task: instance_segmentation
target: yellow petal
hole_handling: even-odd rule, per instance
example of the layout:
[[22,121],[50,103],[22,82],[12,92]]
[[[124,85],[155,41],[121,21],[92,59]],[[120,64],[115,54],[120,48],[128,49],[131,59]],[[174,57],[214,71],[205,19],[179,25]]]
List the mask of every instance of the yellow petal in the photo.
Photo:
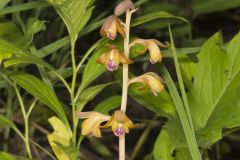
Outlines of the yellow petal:
[[103,53],[97,60],[97,63],[106,65],[108,63],[109,59],[109,52],[107,52]]
[[101,132],[99,128],[100,127],[100,123],[95,123],[92,127],[91,132],[93,135],[93,136],[97,137],[101,137]]
[[117,32],[117,21],[115,20],[119,19],[114,15],[111,15],[113,16],[109,16],[108,19],[107,17],[103,24],[100,30],[100,35],[103,36],[107,36],[109,39],[114,40],[116,36]]
[[147,85],[148,82],[145,76],[138,76],[140,77],[135,77],[129,80],[128,84],[139,82],[140,83],[144,83],[142,84]]
[[117,66],[118,66],[120,62],[119,50],[115,49],[113,49],[110,51],[109,60],[112,60],[116,67]]
[[129,133],[129,129],[127,125],[125,124],[123,124],[122,127],[124,129],[125,133]]
[[83,135],[87,135],[91,132],[91,128],[93,124],[93,120],[92,122],[91,119],[88,119],[84,120],[81,126],[82,126],[82,129],[81,134]]
[[134,51],[139,55],[142,55],[146,53],[147,49],[147,41],[143,39],[137,39],[133,41],[130,45],[130,47],[131,47],[137,44],[141,45],[145,48],[142,50],[138,50]]
[[168,45],[167,45],[155,39],[149,39],[149,41],[151,41],[161,47],[166,48],[170,46]]
[[108,119],[108,122],[102,126],[100,127],[104,128],[107,128],[111,126],[114,120],[114,117],[116,116],[112,115],[110,119],[109,121]]
[[147,72],[149,73],[146,73],[140,76],[130,79],[129,84],[137,82],[143,83],[144,85],[145,86],[139,89],[143,89],[149,87],[152,91],[154,95],[158,95],[156,94],[164,89],[164,86],[161,81],[162,81],[160,77],[156,74],[152,72]]
[[154,95],[158,95],[156,94],[164,89],[164,86],[161,81],[162,81],[160,77],[156,74],[152,72],[147,73],[145,75],[147,76],[148,80],[148,84],[152,91]]
[[148,48],[150,53],[151,63],[155,63],[159,61],[161,61],[162,58],[160,50],[157,44],[156,44],[152,42],[148,42]]
[[129,64],[133,63],[133,61],[125,56],[123,53],[118,54],[120,55],[120,62],[123,64]]
[[124,28],[122,24],[123,22],[119,19],[117,19],[116,22],[117,30],[121,35],[121,36],[125,38],[126,36],[126,34]]
[[134,127],[134,125],[132,121],[126,116],[125,119],[125,123],[123,123],[127,125],[127,127],[132,128]]
[[118,122],[114,120],[112,124],[112,130],[113,132],[119,128],[119,123]]

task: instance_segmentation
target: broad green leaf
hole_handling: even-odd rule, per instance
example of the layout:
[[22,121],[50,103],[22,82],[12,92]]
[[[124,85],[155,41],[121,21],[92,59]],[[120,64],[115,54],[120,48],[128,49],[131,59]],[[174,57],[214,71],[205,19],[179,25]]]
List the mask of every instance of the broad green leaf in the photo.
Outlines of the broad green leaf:
[[104,114],[108,114],[109,111],[119,106],[120,106],[121,102],[121,96],[113,96],[111,97],[110,97],[104,100],[96,106],[94,110],[100,112]]
[[96,138],[91,137],[89,138],[88,138],[93,146],[93,150],[94,148],[98,153],[104,157],[109,157],[111,156],[111,152],[110,151],[107,147],[107,145],[105,145],[102,143],[101,142],[101,141]]
[[180,148],[176,150],[176,160],[192,160],[190,153],[188,149],[189,148]]
[[156,11],[158,12],[151,13],[138,18],[134,20],[133,21],[131,25],[132,26],[136,26],[150,21],[156,19],[175,19],[180,20],[185,22],[189,22],[187,20],[182,17],[172,15],[172,14],[166,12],[160,11]]
[[43,103],[47,105],[51,110],[57,114],[59,118],[64,121],[65,124],[68,124],[67,118],[63,108],[56,95],[54,91],[46,84],[36,77],[32,75],[24,73],[18,73],[10,76],[10,78],[23,88],[28,92],[37,98]]
[[108,83],[92,86],[84,90],[80,95],[77,100],[76,106],[77,104],[77,109],[75,110],[80,111],[82,111],[83,107],[90,101],[100,92],[106,87],[112,84],[114,84],[114,82],[110,82],[112,83]]
[[[181,121],[181,128],[183,129],[183,133],[185,133],[180,135],[184,135],[184,137],[185,137],[192,157],[195,157],[195,159],[201,159],[201,156],[199,151],[197,142],[195,134],[192,129],[190,123],[188,119],[188,116],[185,110],[185,108],[182,100],[171,77],[166,68],[162,65],[161,64],[160,70],[164,79],[166,83],[173,100],[175,106],[178,114],[179,118],[177,122]],[[170,137],[173,136],[169,134]],[[178,126],[180,126],[179,124]],[[177,135],[178,137],[178,134]]]
[[217,33],[208,40],[203,46],[199,54],[199,62],[196,67],[196,73],[194,77],[194,82],[192,87],[190,90],[189,98],[191,107],[192,117],[194,118],[195,126],[198,131],[200,145],[208,146],[214,143],[221,138],[221,132],[223,128],[231,128],[240,126],[240,120],[239,116],[240,112],[240,98],[239,100],[240,91],[240,32],[231,40],[227,46],[227,50],[222,48],[222,39],[221,34]]
[[[231,70],[229,70],[231,66],[229,59],[231,54],[234,56],[235,53],[227,54],[225,50],[220,48],[222,41],[221,35],[218,33],[213,36],[203,45],[199,54],[199,62],[196,66],[196,72],[194,78],[194,83],[190,89],[189,100],[191,111],[195,127],[198,130],[204,127],[215,108],[218,104],[221,99],[226,90],[229,86],[233,79],[232,78],[228,80],[228,74],[231,75]],[[226,73],[228,70],[230,73]]]
[[4,59],[9,58],[14,54],[15,54],[19,53],[19,49],[16,47],[5,41],[0,39],[0,60]]
[[158,159],[169,160],[173,160],[172,153],[173,155],[173,147],[171,145],[169,136],[165,128],[164,128],[162,129],[161,129],[160,133],[157,138],[155,142],[153,152],[154,160],[160,160]]
[[238,0],[227,0],[229,1],[223,0],[194,0],[192,4],[193,10],[197,13],[201,14],[204,13],[208,13],[213,12],[226,10],[227,9],[236,8],[240,6],[240,1]]
[[2,39],[18,45],[22,43],[23,39],[24,38],[22,33],[18,26],[12,22],[2,22],[4,23],[0,23],[0,39]]
[[129,88],[128,94],[135,100],[147,108],[158,114],[169,118],[175,115],[176,113],[176,111],[171,98],[169,94],[165,91],[161,91],[158,95],[159,96],[154,96],[150,90],[139,91],[138,88],[140,87],[136,85],[131,85]]
[[69,155],[67,151],[61,148],[59,145],[60,144],[65,147],[70,147],[71,137],[72,139],[72,134],[61,120],[56,117],[52,116],[54,117],[49,118],[49,122],[53,128],[55,130],[50,134],[48,136],[48,140],[55,154],[59,160],[71,160],[71,155]]
[[1,9],[9,2],[11,1],[9,0],[1,0],[0,3],[0,9]]
[[[71,42],[72,43],[74,43],[76,40],[79,32],[83,27],[86,23],[90,16],[90,14],[87,10],[89,9],[87,9],[89,2],[90,1],[84,0],[48,0],[54,7],[59,15],[60,15],[64,22],[67,27],[70,36]],[[92,7],[88,10],[92,11]]]
[[179,64],[181,69],[181,71],[183,78],[184,83],[188,89],[189,88],[190,88],[192,84],[193,78],[195,74],[196,70],[196,63],[195,63],[186,55],[182,55],[178,56],[179,60]]
[[[0,7],[0,16],[7,14],[12,13],[28,10],[36,8],[46,7],[50,5],[47,2],[43,1],[33,1],[35,2],[24,3],[13,5],[9,7],[2,8],[2,10]],[[3,1],[11,1],[9,0],[1,0],[0,3]]]
[[22,139],[23,137],[23,136],[20,131],[17,127],[10,119],[3,115],[0,115],[0,127],[3,127],[1,126],[5,127],[7,127],[5,126],[12,128]]
[[90,58],[85,67],[82,77],[82,79],[79,90],[81,92],[92,82],[105,71],[106,71],[106,67],[103,65],[99,64],[96,62],[98,58],[105,50],[103,47],[100,47],[96,49],[96,50]]
[[0,159],[3,160],[32,160],[32,159],[21,157],[10,154],[6,152],[0,152]]

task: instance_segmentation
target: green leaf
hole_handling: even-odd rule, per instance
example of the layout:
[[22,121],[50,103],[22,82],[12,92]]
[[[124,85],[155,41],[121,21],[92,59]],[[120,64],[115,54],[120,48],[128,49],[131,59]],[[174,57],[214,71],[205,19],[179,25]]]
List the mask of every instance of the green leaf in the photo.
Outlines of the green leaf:
[[16,156],[8,153],[6,152],[0,152],[0,159],[3,160],[32,160],[32,159],[21,157]]
[[81,92],[92,82],[105,71],[106,71],[106,67],[103,65],[99,64],[96,62],[98,58],[105,50],[103,47],[98,47],[90,58],[86,65],[82,76],[82,80],[80,85],[79,90]]
[[90,137],[92,138],[88,138],[93,146],[93,150],[94,148],[98,153],[104,157],[110,157],[111,155],[111,153],[107,147],[107,146],[102,143],[101,144],[101,140],[100,142],[97,138]]
[[4,23],[0,23],[0,39],[2,39],[13,43],[18,45],[22,43],[24,37],[23,36],[22,32],[18,26],[12,22],[2,22]]
[[166,12],[160,11],[156,11],[158,12],[151,13],[140,17],[134,20],[133,21],[131,25],[131,26],[135,26],[151,21],[155,19],[173,19],[180,20],[185,22],[189,22],[187,20],[182,17],[172,15],[172,14]]
[[76,102],[77,109],[75,110],[79,111],[82,111],[83,107],[90,101],[100,92],[106,87],[112,84],[114,84],[114,82],[109,83],[103,84],[92,86],[84,90],[77,99],[77,104]]
[[54,91],[46,84],[36,77],[32,75],[24,73],[17,73],[19,74],[14,74],[9,77],[14,81],[20,86],[35,97],[39,99],[41,102],[45,104],[63,120],[65,124],[68,124],[67,118],[62,106],[57,97]]
[[92,11],[92,8],[88,9],[91,11],[87,11],[87,6],[88,8],[89,1],[85,0],[48,0],[54,7],[59,15],[60,15],[66,25],[70,36],[71,42],[72,43],[74,43],[76,40],[79,32],[83,27],[86,23],[90,16],[90,12]]
[[108,114],[109,111],[119,106],[120,106],[121,102],[121,96],[113,96],[111,97],[110,97],[106,99],[97,105],[94,110],[100,112],[104,114]]
[[[71,149],[70,144],[72,136],[72,134],[70,130],[68,130],[68,128],[61,120],[56,117],[52,116],[54,117],[49,118],[49,122],[53,128],[55,130],[50,134],[48,136],[48,140],[54,152],[59,160],[73,160],[75,159],[72,159],[72,155],[67,148]],[[65,149],[61,148],[63,147],[67,147]]]
[[1,0],[0,3],[0,9],[1,9],[9,2],[11,1],[9,0]]
[[[48,6],[50,5],[46,2],[44,1],[40,1],[38,2],[33,2],[18,4],[8,7],[2,8],[0,11],[0,16],[11,13],[13,13],[27,10],[36,8],[40,9],[39,8]],[[1,0],[0,4],[3,1],[8,1],[6,0]],[[11,0],[7,0],[9,1]]]
[[[201,156],[198,147],[195,134],[192,129],[190,123],[188,119],[188,116],[185,110],[185,108],[182,100],[178,93],[178,92],[174,83],[171,77],[166,68],[162,65],[161,64],[160,70],[164,79],[165,80],[174,103],[179,117],[178,122],[179,122],[180,120],[184,135],[180,133],[180,134],[185,136],[188,146],[189,149],[191,153],[192,158],[199,159],[201,159]],[[177,134],[175,133],[174,133],[175,135],[168,135],[170,136],[174,136]],[[177,136],[179,135],[178,133]],[[178,126],[180,126],[179,124]]]
[[192,160],[190,153],[188,149],[189,148],[180,148],[176,150],[176,160]]
[[223,0],[194,0],[192,4],[193,10],[197,13],[201,14],[204,13],[208,13],[213,12],[226,10],[227,9],[236,8],[240,6],[240,1],[238,0],[227,0],[229,1]]
[[158,114],[169,118],[175,115],[176,113],[175,108],[173,104],[172,100],[169,94],[165,91],[161,91],[158,95],[159,96],[154,96],[151,91],[147,90],[141,91],[138,90],[138,86],[135,84],[136,85],[131,85],[129,88],[128,94],[135,100],[147,108]]
[[192,84],[193,78],[195,74],[196,70],[196,63],[195,63],[186,55],[178,55],[179,63],[181,70],[181,71],[183,78],[184,83],[188,89],[189,88],[190,88]]
[[4,59],[9,58],[14,54],[15,54],[19,53],[19,49],[16,47],[5,41],[0,39],[0,60]]
[[237,34],[230,42],[227,46],[227,49],[223,49],[222,44],[222,39],[221,34],[217,33],[208,40],[203,46],[199,54],[199,62],[196,67],[196,73],[194,77],[194,82],[190,90],[189,96],[191,111],[195,126],[198,131],[199,136],[199,140],[202,145],[208,146],[215,142],[221,138],[221,130],[224,128],[231,128],[240,126],[240,100],[238,95],[240,95],[240,33]]
[[13,129],[20,137],[24,139],[23,135],[22,134],[15,124],[8,118],[6,116],[2,115],[0,115],[0,127],[9,127]]
[[171,145],[169,136],[166,130],[166,129],[162,128],[164,129],[161,129],[160,133],[157,138],[155,142],[153,152],[154,160],[160,160],[158,159],[169,160],[173,160],[172,153],[173,155],[173,147]]

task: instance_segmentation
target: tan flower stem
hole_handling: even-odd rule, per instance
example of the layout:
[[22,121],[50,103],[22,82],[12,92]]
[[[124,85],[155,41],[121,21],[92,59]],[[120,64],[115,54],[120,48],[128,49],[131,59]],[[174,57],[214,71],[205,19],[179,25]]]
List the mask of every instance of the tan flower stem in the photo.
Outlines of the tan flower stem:
[[[128,84],[128,64],[123,64],[123,74],[122,91],[121,109],[121,110],[125,112],[126,112],[127,102]],[[126,14],[126,18],[124,27],[126,35],[126,37],[124,39],[124,53],[128,59],[129,55],[129,41],[130,29],[131,15],[137,10],[127,10]],[[125,135],[119,137],[119,160],[125,160]]]

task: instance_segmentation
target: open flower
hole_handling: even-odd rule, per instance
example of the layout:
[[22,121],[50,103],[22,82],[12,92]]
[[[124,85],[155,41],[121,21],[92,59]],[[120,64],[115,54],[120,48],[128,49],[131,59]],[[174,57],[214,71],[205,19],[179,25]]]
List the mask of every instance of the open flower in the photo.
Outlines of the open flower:
[[106,128],[107,128],[111,126],[112,128],[112,130],[116,136],[121,136],[125,134],[125,133],[129,133],[129,128],[133,128],[134,126],[134,124],[132,122],[125,114],[122,110],[117,110],[119,111],[115,111],[115,112],[111,117],[109,121],[104,125],[101,127]]
[[116,37],[118,31],[123,37],[125,37],[125,33],[123,25],[123,23],[116,15],[112,15],[108,17],[103,24],[100,30],[100,35],[103,36],[107,36],[109,39],[114,40]]
[[117,69],[119,65],[119,63],[126,64],[131,64],[132,62],[133,61],[128,58],[122,53],[117,49],[116,48],[111,46],[112,49],[111,50],[104,53],[98,58],[97,63],[103,64],[106,65],[106,66],[109,71],[113,71]]
[[134,3],[130,0],[124,0],[122,1],[116,6],[114,10],[114,14],[118,16],[124,13],[129,9],[134,9],[135,7]]
[[144,50],[139,51],[139,50],[135,52],[140,55],[145,54],[148,49],[150,53],[150,62],[154,64],[154,63],[159,62],[161,61],[162,57],[161,52],[159,46],[162,47],[168,47],[168,46],[161,42],[157,40],[153,39],[138,39],[134,41],[130,44],[130,48],[131,47],[137,44],[140,44],[144,46]]
[[153,94],[156,96],[158,95],[158,93],[164,89],[164,85],[162,83],[162,79],[157,74],[152,72],[147,72],[149,73],[146,73],[140,76],[130,79],[128,83],[130,84],[132,83],[139,82],[144,84],[144,86],[139,88],[139,90],[143,90],[147,88],[150,88]]
[[82,135],[88,135],[90,132],[93,136],[97,137],[101,137],[101,135],[100,126],[102,122],[107,121],[110,119],[110,116],[105,115],[101,113],[93,111],[89,112],[77,112],[76,115],[81,119],[85,119],[82,124]]

